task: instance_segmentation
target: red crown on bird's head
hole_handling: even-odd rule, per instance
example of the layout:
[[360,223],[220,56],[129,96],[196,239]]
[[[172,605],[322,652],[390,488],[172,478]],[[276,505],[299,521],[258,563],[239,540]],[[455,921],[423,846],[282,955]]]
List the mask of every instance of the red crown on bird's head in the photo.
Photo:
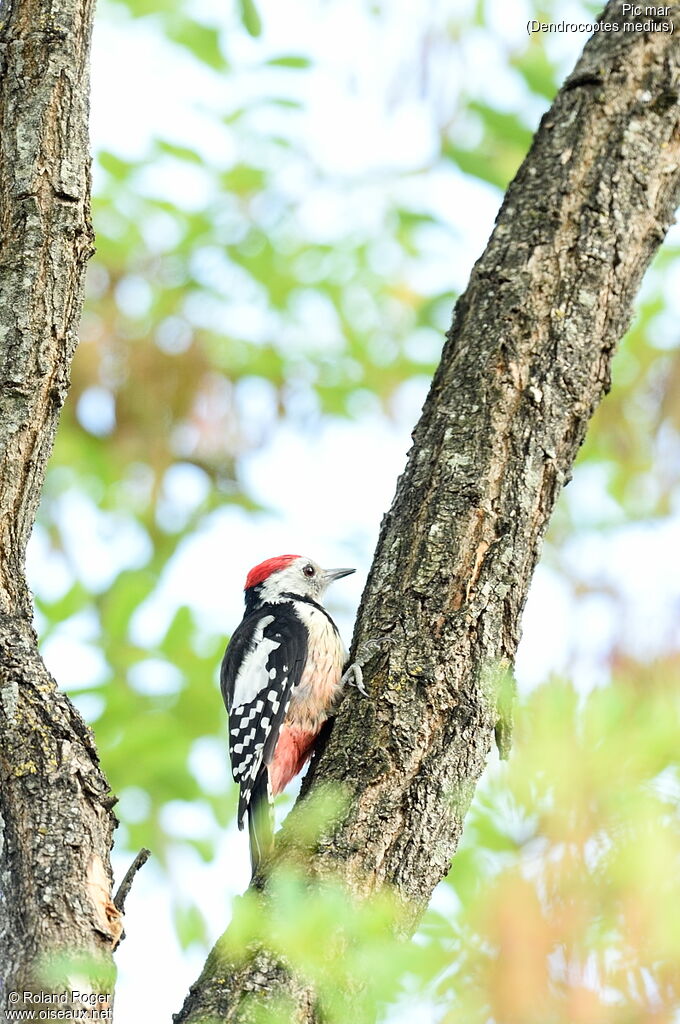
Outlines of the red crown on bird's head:
[[281,569],[285,568],[301,556],[296,554],[288,554],[270,558],[260,563],[251,569],[247,576],[244,589],[247,590],[263,582],[273,573]]

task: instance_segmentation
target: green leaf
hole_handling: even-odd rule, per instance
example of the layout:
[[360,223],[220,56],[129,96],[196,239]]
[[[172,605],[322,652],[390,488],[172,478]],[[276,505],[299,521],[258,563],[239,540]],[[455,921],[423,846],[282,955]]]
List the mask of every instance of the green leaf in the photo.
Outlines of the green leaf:
[[172,21],[167,30],[168,37],[178,44],[190,51],[197,59],[216,70],[223,71],[229,67],[222,52],[220,41],[220,33],[216,28],[204,25],[192,19],[182,17]]
[[205,919],[197,907],[193,904],[188,906],[176,905],[173,909],[173,914],[176,931],[181,945],[185,949],[194,943],[199,943],[206,945],[208,941],[208,931]]
[[138,167],[136,163],[124,160],[109,151],[104,150],[100,150],[97,156],[98,162],[102,168],[114,177],[117,181],[122,182],[126,180]]
[[184,161],[199,165],[203,165],[203,160],[201,156],[192,149],[172,143],[166,140],[158,139],[155,144],[156,149],[160,152],[170,155]]
[[532,92],[548,99],[552,100],[557,90],[557,80],[553,63],[548,59],[542,43],[537,41],[534,35],[531,45],[521,54],[511,58],[511,62],[521,75]]
[[48,601],[36,596],[36,604],[39,609],[47,618],[51,628],[66,620],[80,611],[91,603],[91,595],[80,582],[76,581],[66,592],[63,596],[53,601]]
[[262,169],[244,164],[237,164],[221,176],[220,180],[223,187],[226,191],[240,195],[247,195],[262,190],[267,177]]
[[269,59],[266,63],[270,66],[276,66],[294,69],[304,69],[312,66],[312,62],[309,58],[299,55],[284,55],[279,57]]
[[258,10],[253,0],[239,0],[239,4],[241,19],[244,26],[248,32],[252,37],[260,37],[262,30],[262,24]]
[[443,155],[449,158],[457,164],[461,171],[465,173],[494,185],[500,189],[504,189],[513,175],[499,165],[488,153],[479,149],[473,150],[467,150],[448,141],[444,148]]
[[495,145],[501,142],[511,145],[522,151],[526,151],[531,143],[532,132],[517,113],[498,110],[483,102],[474,101],[470,102],[470,109],[478,114],[482,120],[487,135],[494,140]]
[[121,572],[100,601],[100,613],[106,643],[117,644],[126,639],[131,618],[143,600],[151,594],[158,582],[157,575],[144,568],[139,570],[126,570]]

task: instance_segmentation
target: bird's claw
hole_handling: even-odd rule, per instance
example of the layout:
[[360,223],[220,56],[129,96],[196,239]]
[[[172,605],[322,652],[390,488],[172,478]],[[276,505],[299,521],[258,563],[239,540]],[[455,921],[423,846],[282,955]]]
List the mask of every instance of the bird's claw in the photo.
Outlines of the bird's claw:
[[363,696],[368,697],[369,695],[364,685],[362,668],[358,662],[353,662],[347,668],[342,677],[341,682],[345,685],[354,685]]
[[359,646],[355,660],[347,667],[340,681],[345,685],[354,685],[365,698],[370,696],[363,682],[363,666],[369,662],[376,652],[382,649],[391,642],[388,637],[378,639],[374,638],[369,639]]

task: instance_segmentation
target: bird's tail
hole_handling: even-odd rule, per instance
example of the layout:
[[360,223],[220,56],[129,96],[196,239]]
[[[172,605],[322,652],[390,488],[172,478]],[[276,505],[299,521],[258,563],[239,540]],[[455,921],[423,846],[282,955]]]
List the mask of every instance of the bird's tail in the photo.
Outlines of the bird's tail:
[[256,879],[261,873],[262,864],[270,858],[273,851],[274,842],[273,837],[273,804],[267,768],[265,767],[254,784],[248,808],[248,828],[249,832],[252,878]]

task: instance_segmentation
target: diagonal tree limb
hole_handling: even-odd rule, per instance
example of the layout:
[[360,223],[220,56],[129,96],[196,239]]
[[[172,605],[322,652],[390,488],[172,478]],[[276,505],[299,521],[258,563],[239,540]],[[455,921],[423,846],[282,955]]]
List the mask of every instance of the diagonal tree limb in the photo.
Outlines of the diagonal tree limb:
[[[348,809],[320,839],[308,862],[311,874],[340,876],[355,894],[368,895],[387,882],[395,887],[416,924],[438,881],[447,873],[461,833],[463,819],[488,754],[498,717],[492,683],[512,662],[518,644],[521,614],[543,535],[558,494],[567,480],[593,411],[609,386],[611,356],[631,317],[632,302],[644,272],[667,231],[680,198],[680,47],[672,33],[636,33],[619,3],[610,3],[599,21],[615,27],[595,33],[540,126],[527,157],[507,193],[489,243],[455,309],[453,323],[391,508],[385,517],[355,629],[354,648],[372,638],[384,641],[379,653],[364,669],[372,700],[348,693],[322,755],[315,759],[302,794],[333,783],[349,795]],[[230,962],[217,944],[175,1022],[249,1020],[245,996],[292,999],[296,1022],[318,1021],[315,992],[262,949],[246,965]],[[297,807],[284,825],[280,844],[293,842]],[[680,4],[669,8],[675,32],[680,31]]]

